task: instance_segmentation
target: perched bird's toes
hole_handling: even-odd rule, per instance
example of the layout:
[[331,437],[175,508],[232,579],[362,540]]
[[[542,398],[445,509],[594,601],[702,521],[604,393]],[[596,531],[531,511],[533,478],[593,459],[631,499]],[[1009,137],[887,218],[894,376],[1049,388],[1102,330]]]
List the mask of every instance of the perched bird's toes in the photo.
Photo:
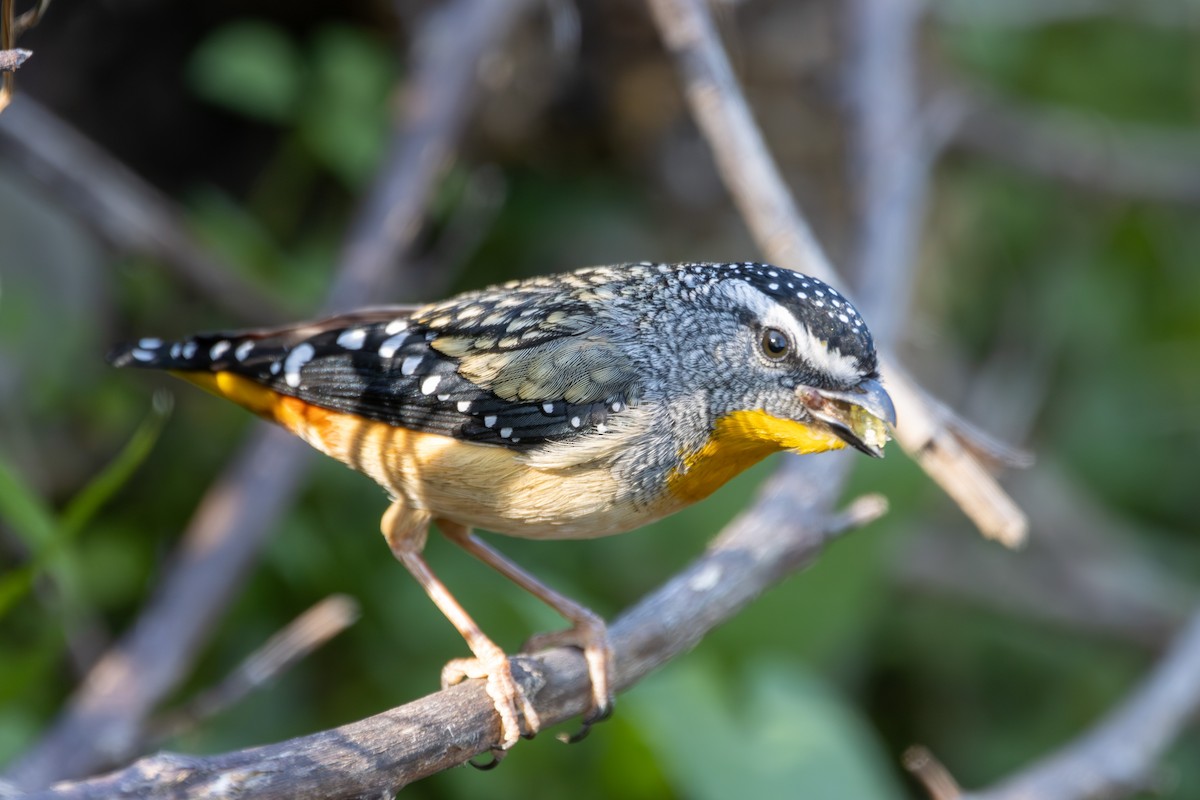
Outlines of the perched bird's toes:
[[607,720],[612,714],[615,700],[611,684],[614,657],[606,625],[597,617],[566,630],[536,635],[526,642],[524,651],[560,646],[569,646],[582,650],[587,665],[592,691],[591,705],[584,715],[582,728],[573,735],[559,735],[560,740],[569,743],[575,743],[586,737],[593,724]]
[[[501,736],[497,751],[505,751],[513,746],[519,738],[533,738],[541,728],[540,718],[525,690],[514,677],[511,663],[506,655],[497,648],[494,654],[483,657],[451,660],[442,670],[442,684],[443,689],[469,679],[486,679],[486,690],[494,705],[501,722]],[[500,760],[496,758],[491,762],[476,767],[491,769]]]

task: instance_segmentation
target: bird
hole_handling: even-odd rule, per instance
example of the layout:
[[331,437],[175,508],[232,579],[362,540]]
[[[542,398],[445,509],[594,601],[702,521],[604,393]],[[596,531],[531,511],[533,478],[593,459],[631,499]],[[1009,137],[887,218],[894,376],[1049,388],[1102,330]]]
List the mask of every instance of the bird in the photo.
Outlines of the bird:
[[542,725],[504,650],[489,639],[421,556],[430,526],[555,609],[571,627],[530,641],[581,648],[591,683],[591,698],[581,734],[612,711],[613,654],[605,623],[595,612],[551,589],[477,536],[474,529],[533,539],[586,539],[631,531],[703,499],[740,472],[774,452],[817,453],[849,447],[880,458],[897,416],[881,380],[875,346],[865,322],[845,295],[816,278],[766,263],[639,262],[519,279],[420,306],[379,306],[272,329],[208,333],[174,340],[146,337],[115,347],[108,358],[114,366],[164,370],[247,408],[379,483],[391,499],[380,525],[390,549],[464,638],[473,658],[449,662],[442,683],[482,677],[499,718],[498,753]]

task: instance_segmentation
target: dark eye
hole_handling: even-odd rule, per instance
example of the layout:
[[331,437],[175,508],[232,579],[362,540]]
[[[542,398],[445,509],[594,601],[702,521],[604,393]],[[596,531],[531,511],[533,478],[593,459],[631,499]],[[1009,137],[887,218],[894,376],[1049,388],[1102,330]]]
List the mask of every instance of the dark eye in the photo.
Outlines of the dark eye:
[[761,346],[764,353],[768,358],[777,360],[782,358],[788,353],[789,347],[789,343],[786,335],[777,329],[769,328],[762,333]]

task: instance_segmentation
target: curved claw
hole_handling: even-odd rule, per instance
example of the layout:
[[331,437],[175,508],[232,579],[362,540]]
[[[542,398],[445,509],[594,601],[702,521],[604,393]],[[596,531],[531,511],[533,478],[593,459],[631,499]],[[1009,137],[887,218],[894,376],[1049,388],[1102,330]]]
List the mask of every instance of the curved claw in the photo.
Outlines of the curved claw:
[[593,725],[603,722],[611,718],[614,708],[614,704],[611,700],[602,707],[595,707],[584,716],[580,729],[573,734],[558,734],[557,739],[565,744],[574,744],[583,740],[588,736]]
[[489,751],[491,758],[489,762],[479,763],[474,759],[470,759],[467,763],[474,768],[480,771],[490,771],[499,765],[507,755],[508,750],[501,748],[493,748]]

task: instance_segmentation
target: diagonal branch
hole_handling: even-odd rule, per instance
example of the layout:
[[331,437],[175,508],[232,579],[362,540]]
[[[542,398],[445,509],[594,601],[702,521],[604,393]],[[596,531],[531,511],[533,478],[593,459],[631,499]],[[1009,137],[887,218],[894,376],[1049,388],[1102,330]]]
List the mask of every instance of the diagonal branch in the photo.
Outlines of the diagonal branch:
[[[35,797],[86,800],[94,798],[202,798],[231,795],[260,798],[345,798],[387,795],[418,779],[465,762],[499,741],[499,729],[493,705],[480,681],[467,682],[370,718],[307,737],[222,755],[198,758],[164,754],[146,758],[117,773],[54,788]],[[861,497],[840,514],[829,515],[827,488],[838,481],[814,477],[820,488],[796,500],[794,469],[811,470],[795,458],[768,483],[754,508],[733,521],[704,555],[613,623],[609,631],[615,652],[615,686],[625,690],[660,665],[692,648],[706,633],[742,609],[767,587],[810,561],[831,538],[878,518],[887,508],[880,496]],[[587,671],[579,651],[563,648],[516,660],[526,684],[538,688],[534,703],[544,723],[557,723],[583,712],[591,702]]]
[[[132,756],[142,742],[147,719],[159,702],[181,681],[258,554],[265,539],[295,495],[310,461],[308,447],[283,430],[260,426],[200,503],[156,592],[132,628],[90,673],[42,740],[15,763],[7,777],[20,786],[40,786],[57,779],[80,776]],[[338,307],[367,302],[382,271],[396,268],[445,162],[430,155],[448,152],[461,135],[466,108],[472,107],[480,64],[511,27],[528,3],[494,3],[489,0],[457,0],[432,12],[429,24],[442,33],[436,46],[422,52],[429,63],[416,69],[409,103],[402,109],[388,159],[360,214],[364,222],[354,225],[328,303]],[[405,288],[415,290],[427,276],[411,275]]]

